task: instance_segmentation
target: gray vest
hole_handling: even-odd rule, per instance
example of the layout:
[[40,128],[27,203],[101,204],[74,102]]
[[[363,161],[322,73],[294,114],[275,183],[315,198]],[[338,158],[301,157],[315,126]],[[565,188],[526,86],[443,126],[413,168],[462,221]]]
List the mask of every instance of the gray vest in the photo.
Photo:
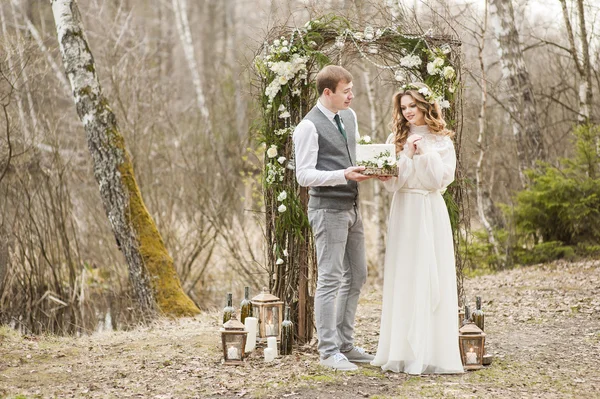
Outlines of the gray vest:
[[[317,131],[319,148],[316,167],[317,170],[328,171],[340,170],[355,165],[356,149],[356,122],[352,112],[348,110],[339,111],[347,136],[347,141],[335,125],[320,111],[318,107],[314,106],[305,117],[315,125]],[[311,187],[309,191],[310,197],[308,207],[319,209],[351,209],[358,200],[358,189],[357,182],[350,180],[345,184],[333,186],[325,186]]]

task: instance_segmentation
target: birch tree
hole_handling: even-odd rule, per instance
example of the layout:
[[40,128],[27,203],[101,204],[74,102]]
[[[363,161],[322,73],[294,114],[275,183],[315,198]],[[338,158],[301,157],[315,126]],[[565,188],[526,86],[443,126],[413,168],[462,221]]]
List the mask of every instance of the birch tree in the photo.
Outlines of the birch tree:
[[592,76],[589,49],[589,44],[586,26],[584,5],[582,0],[576,0],[579,29],[579,38],[581,51],[579,51],[576,44],[574,31],[571,23],[567,6],[566,0],[560,0],[568,38],[570,46],[568,50],[575,64],[579,77],[579,107],[578,122],[583,123],[589,120],[592,101]]
[[172,0],[173,9],[177,28],[184,52],[192,76],[192,80],[196,93],[197,106],[208,128],[209,135],[211,131],[209,111],[206,102],[202,85],[201,75],[200,75],[194,49],[189,22],[186,0]]
[[523,57],[523,53],[518,31],[515,24],[512,0],[489,0],[489,19],[495,31],[503,77],[507,87],[507,103],[511,118],[512,130],[516,143],[519,169],[522,182],[524,181],[523,170],[534,165],[536,160],[542,160],[546,159],[546,154],[537,115],[535,98],[528,70]]
[[175,316],[196,314],[199,310],[183,291],[172,260],[165,247],[162,239],[144,203],[134,175],[133,165],[115,116],[102,92],[96,72],[95,62],[87,40],[76,0],[51,0],[52,7],[61,55],[71,87],[78,115],[83,123],[94,166],[94,174],[99,185],[102,202],[118,245],[124,256],[129,268],[129,274],[135,295],[143,311],[148,314],[159,312]]
[[480,41],[478,45],[478,52],[479,64],[481,72],[481,103],[480,112],[478,117],[479,131],[477,142],[479,149],[479,156],[476,165],[476,189],[477,209],[479,218],[487,233],[489,242],[492,246],[494,252],[497,258],[499,258],[498,246],[495,239],[492,227],[485,214],[483,196],[483,183],[481,178],[484,158],[486,150],[485,140],[486,126],[487,90],[487,81],[485,63],[483,54],[485,47],[485,38],[487,30],[487,25],[488,19],[487,15],[488,1],[486,0],[485,3],[484,19],[480,34],[481,34]]
[[226,5],[226,21],[225,19],[227,37],[226,44],[226,63],[230,66],[232,76],[235,86],[235,98],[236,108],[235,112],[236,126],[239,138],[243,138],[246,131],[246,105],[243,96],[242,80],[238,78],[240,74],[240,69],[236,60],[235,51],[238,40],[238,23],[236,11],[237,8],[235,0],[227,0]]

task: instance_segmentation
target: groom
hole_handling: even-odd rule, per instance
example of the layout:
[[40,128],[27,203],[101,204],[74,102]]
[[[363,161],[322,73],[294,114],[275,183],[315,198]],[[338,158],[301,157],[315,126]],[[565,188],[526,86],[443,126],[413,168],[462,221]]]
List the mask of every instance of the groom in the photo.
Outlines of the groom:
[[315,296],[315,314],[321,365],[340,370],[354,370],[358,367],[351,362],[368,363],[374,358],[361,348],[353,345],[354,320],[361,288],[366,280],[367,272],[362,218],[358,206],[358,182],[371,178],[358,172],[366,168],[354,166],[358,133],[356,114],[349,106],[354,96],[352,92],[352,75],[345,69],[339,66],[325,66],[317,75],[316,80],[319,100],[295,129],[293,136],[295,151],[297,181],[302,186],[309,187],[308,217],[313,231],[317,255],[318,271],[317,289]]

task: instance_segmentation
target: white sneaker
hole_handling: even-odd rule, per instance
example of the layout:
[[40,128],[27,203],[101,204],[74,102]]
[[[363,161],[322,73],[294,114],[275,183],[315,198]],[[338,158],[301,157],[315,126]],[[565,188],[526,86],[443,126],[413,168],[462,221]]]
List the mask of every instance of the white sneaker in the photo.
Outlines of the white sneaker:
[[354,346],[351,350],[347,352],[343,352],[347,359],[352,362],[363,363],[369,363],[375,359],[373,355],[367,353],[364,349],[360,347]]
[[348,361],[348,359],[342,353],[337,353],[325,359],[320,359],[320,365],[342,371],[348,371],[357,370],[358,366]]

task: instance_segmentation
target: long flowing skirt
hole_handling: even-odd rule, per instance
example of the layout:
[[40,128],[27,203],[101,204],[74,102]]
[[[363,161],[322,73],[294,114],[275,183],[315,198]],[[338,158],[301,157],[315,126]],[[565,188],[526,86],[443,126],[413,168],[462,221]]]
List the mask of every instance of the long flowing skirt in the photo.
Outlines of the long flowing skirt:
[[458,335],[457,294],[454,252],[451,228],[447,209],[440,193],[409,189],[395,192],[390,211],[385,263],[383,300],[379,343],[376,356],[371,364],[386,370],[411,374],[450,373],[463,373],[463,368],[459,352]]

